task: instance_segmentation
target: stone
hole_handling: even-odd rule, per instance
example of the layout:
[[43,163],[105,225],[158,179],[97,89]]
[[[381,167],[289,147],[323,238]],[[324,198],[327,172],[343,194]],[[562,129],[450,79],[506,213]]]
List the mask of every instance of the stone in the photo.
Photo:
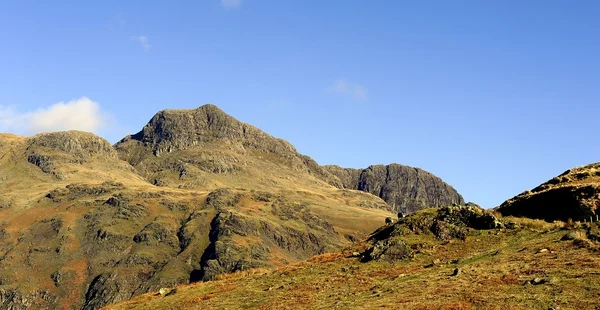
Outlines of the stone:
[[459,276],[461,272],[461,269],[457,267],[458,268],[455,268],[451,276]]
[[581,232],[577,231],[571,231],[562,236],[561,239],[563,241],[576,240],[580,239],[584,239],[584,235]]
[[172,291],[171,290],[170,288],[161,288],[158,293],[162,296],[165,296]]

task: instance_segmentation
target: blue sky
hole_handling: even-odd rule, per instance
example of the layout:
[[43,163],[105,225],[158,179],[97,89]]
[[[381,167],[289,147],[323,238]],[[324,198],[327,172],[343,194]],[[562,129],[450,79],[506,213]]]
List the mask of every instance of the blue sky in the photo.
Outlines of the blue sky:
[[137,131],[160,109],[195,108],[212,102],[235,117],[291,142],[303,153],[324,164],[358,167],[395,162],[427,169],[454,186],[467,199],[489,208],[574,166],[600,161],[597,137],[600,91],[600,4],[596,1],[329,1],[206,0],[200,1],[84,1],[2,1],[0,10],[0,131],[28,134],[48,130],[81,129],[95,132],[112,142]]

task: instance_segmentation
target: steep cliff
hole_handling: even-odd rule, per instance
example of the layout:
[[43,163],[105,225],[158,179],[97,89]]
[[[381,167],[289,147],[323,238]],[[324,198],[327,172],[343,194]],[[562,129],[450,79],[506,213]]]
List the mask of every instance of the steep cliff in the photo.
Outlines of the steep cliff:
[[338,177],[345,188],[361,190],[380,197],[390,205],[396,211],[407,213],[430,207],[435,207],[456,204],[464,204],[463,198],[453,187],[434,175],[421,169],[395,164],[385,165],[374,165],[362,170],[343,168],[336,166],[324,166],[330,173]]

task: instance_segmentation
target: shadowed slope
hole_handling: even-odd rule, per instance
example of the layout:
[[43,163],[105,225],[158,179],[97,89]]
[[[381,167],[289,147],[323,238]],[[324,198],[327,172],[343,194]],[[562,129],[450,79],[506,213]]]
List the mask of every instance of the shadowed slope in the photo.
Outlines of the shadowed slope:
[[567,221],[569,218],[580,221],[587,219],[592,215],[595,221],[595,215],[600,204],[600,163],[597,163],[571,169],[531,190],[532,191],[526,191],[504,202],[497,210],[506,215],[523,216],[534,218],[544,219],[550,221],[558,219]]

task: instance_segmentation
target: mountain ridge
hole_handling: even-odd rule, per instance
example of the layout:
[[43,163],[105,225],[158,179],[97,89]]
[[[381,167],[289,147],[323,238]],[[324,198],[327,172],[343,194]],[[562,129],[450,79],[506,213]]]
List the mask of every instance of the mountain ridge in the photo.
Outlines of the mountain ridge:
[[[301,154],[287,141],[270,135],[251,125],[239,121],[211,103],[192,110],[166,110],[158,112],[141,131],[118,142],[114,147],[121,153],[121,158],[144,171],[146,168],[139,154],[139,147],[146,149],[147,154],[151,150],[156,158],[168,153],[207,146],[215,140],[224,142],[227,146],[228,155],[221,154],[220,159],[227,158],[233,153],[246,155],[254,150],[276,157],[295,171],[304,171],[327,183],[336,187],[364,191],[384,199],[396,211],[406,213],[433,206],[440,206],[452,204],[464,204],[464,199],[455,189],[436,176],[422,169],[396,164],[370,166],[364,169],[343,168],[335,165],[321,166],[309,156]],[[240,168],[243,159],[236,160],[235,156],[223,164],[224,168],[214,168],[226,172]],[[151,179],[151,173],[141,172]],[[182,159],[183,162],[193,162],[188,159]]]

